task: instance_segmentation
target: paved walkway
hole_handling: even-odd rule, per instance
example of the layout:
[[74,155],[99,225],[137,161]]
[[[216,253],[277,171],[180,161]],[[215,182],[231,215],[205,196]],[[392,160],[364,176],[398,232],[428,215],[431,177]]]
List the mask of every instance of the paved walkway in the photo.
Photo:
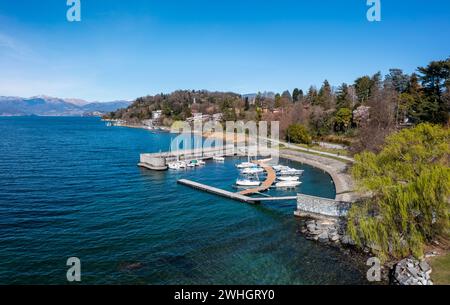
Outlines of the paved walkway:
[[352,158],[347,156],[326,152],[321,151],[307,148],[303,147],[293,144],[288,143],[284,141],[277,140],[273,140],[269,138],[265,138],[261,137],[262,138],[266,141],[269,141],[274,143],[275,144],[282,145],[286,147],[287,148],[292,149],[299,150],[316,154],[331,157],[338,158],[342,159],[346,161],[352,162],[356,161]]

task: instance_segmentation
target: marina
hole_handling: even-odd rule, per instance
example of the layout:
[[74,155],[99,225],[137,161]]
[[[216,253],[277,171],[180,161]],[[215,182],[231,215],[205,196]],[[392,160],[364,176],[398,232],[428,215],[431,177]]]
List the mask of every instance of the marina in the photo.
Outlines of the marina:
[[[294,168],[282,164],[270,165],[271,159],[251,160],[249,154],[246,161],[242,162],[235,165],[241,176],[236,179],[235,187],[245,189],[234,192],[186,179],[178,179],[177,183],[205,192],[238,201],[253,204],[270,201],[284,201],[297,200],[297,209],[293,215],[299,215],[340,217],[345,215],[351,204],[341,200],[342,194],[336,194],[336,199],[332,200],[328,198],[314,197],[305,197],[297,190],[302,184],[300,178],[305,170]],[[202,148],[147,154],[141,154],[138,166],[157,171],[170,169],[180,171],[206,164],[204,160],[210,160],[224,162],[226,157],[242,156],[246,151],[237,151],[233,144],[225,147]],[[292,190],[297,191],[296,196],[272,196],[264,193],[271,189],[276,189],[282,192]],[[259,175],[263,176],[264,180],[260,182]],[[331,176],[336,178],[335,173]]]

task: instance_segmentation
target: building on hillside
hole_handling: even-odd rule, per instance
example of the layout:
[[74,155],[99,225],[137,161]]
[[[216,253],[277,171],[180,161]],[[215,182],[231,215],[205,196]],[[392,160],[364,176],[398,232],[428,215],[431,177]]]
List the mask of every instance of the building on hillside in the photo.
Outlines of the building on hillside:
[[157,120],[161,118],[162,114],[162,110],[154,110],[156,111],[152,111],[152,118],[153,120]]
[[214,123],[221,122],[223,119],[223,113],[216,113],[212,115],[212,120]]

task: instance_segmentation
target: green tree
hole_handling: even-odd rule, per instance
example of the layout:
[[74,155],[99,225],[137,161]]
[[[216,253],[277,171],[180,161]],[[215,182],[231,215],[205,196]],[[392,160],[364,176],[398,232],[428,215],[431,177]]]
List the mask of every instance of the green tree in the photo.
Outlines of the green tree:
[[370,92],[372,84],[372,82],[369,76],[364,76],[355,80],[355,87],[356,95],[358,98],[359,103],[363,104],[367,102],[370,96]]
[[425,104],[421,108],[425,110],[422,120],[437,123],[446,123],[449,118],[449,106],[443,97],[446,91],[446,87],[450,81],[450,57],[446,61],[434,61],[425,67],[419,67],[418,70],[421,73],[420,78],[422,84],[425,97],[421,102]]
[[307,102],[313,105],[315,105],[319,104],[318,94],[317,89],[313,86],[311,86],[308,91],[306,98]]
[[319,91],[318,96],[318,103],[325,109],[330,109],[333,105],[333,95],[331,86],[327,80],[325,80],[322,86]]
[[352,118],[352,113],[351,109],[347,108],[340,108],[336,113],[334,118],[334,122],[335,130],[339,132],[340,131],[345,131],[351,126]]
[[408,75],[404,74],[402,70],[400,69],[389,69],[390,73],[385,77],[385,83],[390,86],[391,86],[399,93],[404,93],[408,90],[410,77]]
[[391,256],[399,258],[412,254],[417,257],[422,256],[424,245],[437,237],[448,233],[449,227],[449,211],[450,179],[449,156],[450,130],[437,125],[421,124],[411,129],[405,129],[388,137],[385,146],[378,155],[370,152],[364,152],[355,156],[355,163],[352,169],[352,173],[361,191],[371,194],[370,198],[361,203],[353,205],[348,217],[348,232],[359,246],[370,246],[381,258],[385,259]]
[[274,107],[277,108],[281,107],[281,96],[278,92],[275,96],[275,98]]
[[352,101],[350,96],[348,84],[344,83],[342,85],[338,87],[336,94],[336,107],[337,109],[344,108],[351,108],[352,106]]
[[250,107],[249,98],[247,97],[245,97],[244,102],[244,110],[247,111],[251,108]]
[[300,124],[293,124],[288,127],[287,132],[287,140],[294,143],[306,144],[310,144],[312,143],[312,139],[307,130],[305,126]]
[[293,99],[289,91],[287,90],[285,90],[281,95],[282,98],[289,102],[292,102],[293,100]]
[[293,91],[292,96],[293,102],[298,102],[299,100],[300,90],[297,88],[296,87]]

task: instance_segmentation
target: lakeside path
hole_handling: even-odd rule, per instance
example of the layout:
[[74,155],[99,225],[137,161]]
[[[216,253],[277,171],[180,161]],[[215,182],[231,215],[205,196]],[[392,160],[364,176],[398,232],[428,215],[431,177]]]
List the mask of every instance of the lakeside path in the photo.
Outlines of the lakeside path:
[[275,140],[273,140],[269,138],[263,138],[264,140],[269,141],[275,144],[284,146],[285,147],[289,149],[291,149],[303,151],[311,154],[311,153],[328,157],[336,158],[341,159],[345,161],[352,162],[352,164],[355,160],[353,158],[346,156],[317,150],[306,148],[293,144],[288,143],[283,141]]

